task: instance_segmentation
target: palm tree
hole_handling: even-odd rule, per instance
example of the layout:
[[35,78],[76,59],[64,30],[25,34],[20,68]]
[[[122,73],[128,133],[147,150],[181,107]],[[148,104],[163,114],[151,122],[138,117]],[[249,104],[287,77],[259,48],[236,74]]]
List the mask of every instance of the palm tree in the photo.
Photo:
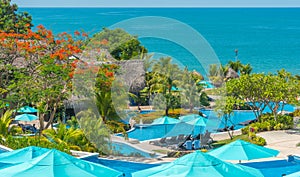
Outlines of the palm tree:
[[252,68],[250,64],[245,64],[247,65],[241,65],[240,72],[242,75],[248,74],[248,75],[252,72]]
[[48,138],[48,139],[54,143],[59,144],[64,144],[72,149],[81,150],[81,146],[83,146],[87,143],[88,143],[82,130],[74,128],[75,127],[67,128],[66,125],[61,123],[56,130],[52,129],[49,129],[43,130],[42,134]]
[[11,126],[10,124],[12,120],[11,118],[13,113],[13,111],[11,110],[7,110],[0,119],[0,138],[2,139],[6,138],[9,134],[14,134],[19,132],[22,131],[20,127],[16,126]]
[[179,79],[181,72],[178,66],[179,65],[173,64],[171,63],[171,59],[170,57],[166,57],[164,58],[160,58],[153,66],[152,72],[154,72],[155,73],[152,82],[154,83],[152,87],[155,91],[163,95],[166,99],[165,114],[168,115],[168,112],[172,104],[172,100],[174,100],[172,94],[172,87],[176,87],[180,83]]
[[193,74],[189,72],[187,68],[185,68],[183,72],[182,77],[181,90],[182,88],[181,94],[183,99],[186,104],[188,104],[190,114],[192,112],[194,107],[199,105],[200,101],[200,93],[202,89],[201,85],[197,84],[201,81],[199,80],[194,80],[192,74],[193,76]]

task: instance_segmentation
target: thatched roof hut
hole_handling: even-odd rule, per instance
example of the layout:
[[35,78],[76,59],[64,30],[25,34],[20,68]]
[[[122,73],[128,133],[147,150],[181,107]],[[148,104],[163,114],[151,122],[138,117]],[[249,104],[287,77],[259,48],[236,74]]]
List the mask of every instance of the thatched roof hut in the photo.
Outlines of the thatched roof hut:
[[229,79],[239,78],[239,77],[238,73],[231,68],[229,68],[227,73],[225,77],[227,81]]

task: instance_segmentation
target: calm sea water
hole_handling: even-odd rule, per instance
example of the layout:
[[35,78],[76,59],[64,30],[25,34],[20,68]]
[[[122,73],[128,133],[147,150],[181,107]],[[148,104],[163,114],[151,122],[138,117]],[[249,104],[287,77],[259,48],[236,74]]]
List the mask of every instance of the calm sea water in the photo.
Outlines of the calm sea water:
[[[35,25],[42,24],[56,33],[63,32],[71,32],[82,29],[87,32],[94,33],[99,31],[104,27],[108,27],[123,20],[144,16],[156,16],[172,18],[182,22],[190,26],[203,35],[215,51],[221,63],[225,64],[230,60],[234,60],[235,56],[234,50],[238,48],[239,52],[238,58],[244,63],[250,63],[253,67],[255,72],[275,72],[283,67],[294,74],[300,74],[300,8],[21,8],[20,11],[28,11],[33,17]],[[193,55],[182,47],[166,40],[154,38],[142,38],[142,42],[150,52],[155,52],[167,54],[181,61],[190,69],[201,70],[201,67],[193,62],[195,59]],[[162,26],[167,24],[161,24]]]

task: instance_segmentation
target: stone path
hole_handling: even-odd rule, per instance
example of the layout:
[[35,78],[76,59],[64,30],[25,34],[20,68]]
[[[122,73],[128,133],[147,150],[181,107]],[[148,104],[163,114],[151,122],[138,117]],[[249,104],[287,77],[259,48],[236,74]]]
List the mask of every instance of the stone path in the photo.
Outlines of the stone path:
[[296,134],[287,133],[290,131],[269,131],[271,132],[266,132],[258,133],[257,135],[262,137],[266,139],[267,143],[266,147],[272,148],[280,151],[280,155],[279,153],[278,157],[286,158],[288,155],[292,155],[291,154],[300,156],[300,147],[295,146],[300,142],[300,133]]

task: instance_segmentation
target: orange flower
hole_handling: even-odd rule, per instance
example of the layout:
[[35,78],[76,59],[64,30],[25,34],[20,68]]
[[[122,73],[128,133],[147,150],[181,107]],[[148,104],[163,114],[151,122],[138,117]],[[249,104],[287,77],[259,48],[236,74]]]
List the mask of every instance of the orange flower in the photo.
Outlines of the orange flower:
[[103,39],[100,43],[100,44],[105,45],[109,44],[108,43],[108,40],[107,39]]
[[79,36],[80,34],[80,32],[79,31],[75,31],[74,34],[75,35]]

